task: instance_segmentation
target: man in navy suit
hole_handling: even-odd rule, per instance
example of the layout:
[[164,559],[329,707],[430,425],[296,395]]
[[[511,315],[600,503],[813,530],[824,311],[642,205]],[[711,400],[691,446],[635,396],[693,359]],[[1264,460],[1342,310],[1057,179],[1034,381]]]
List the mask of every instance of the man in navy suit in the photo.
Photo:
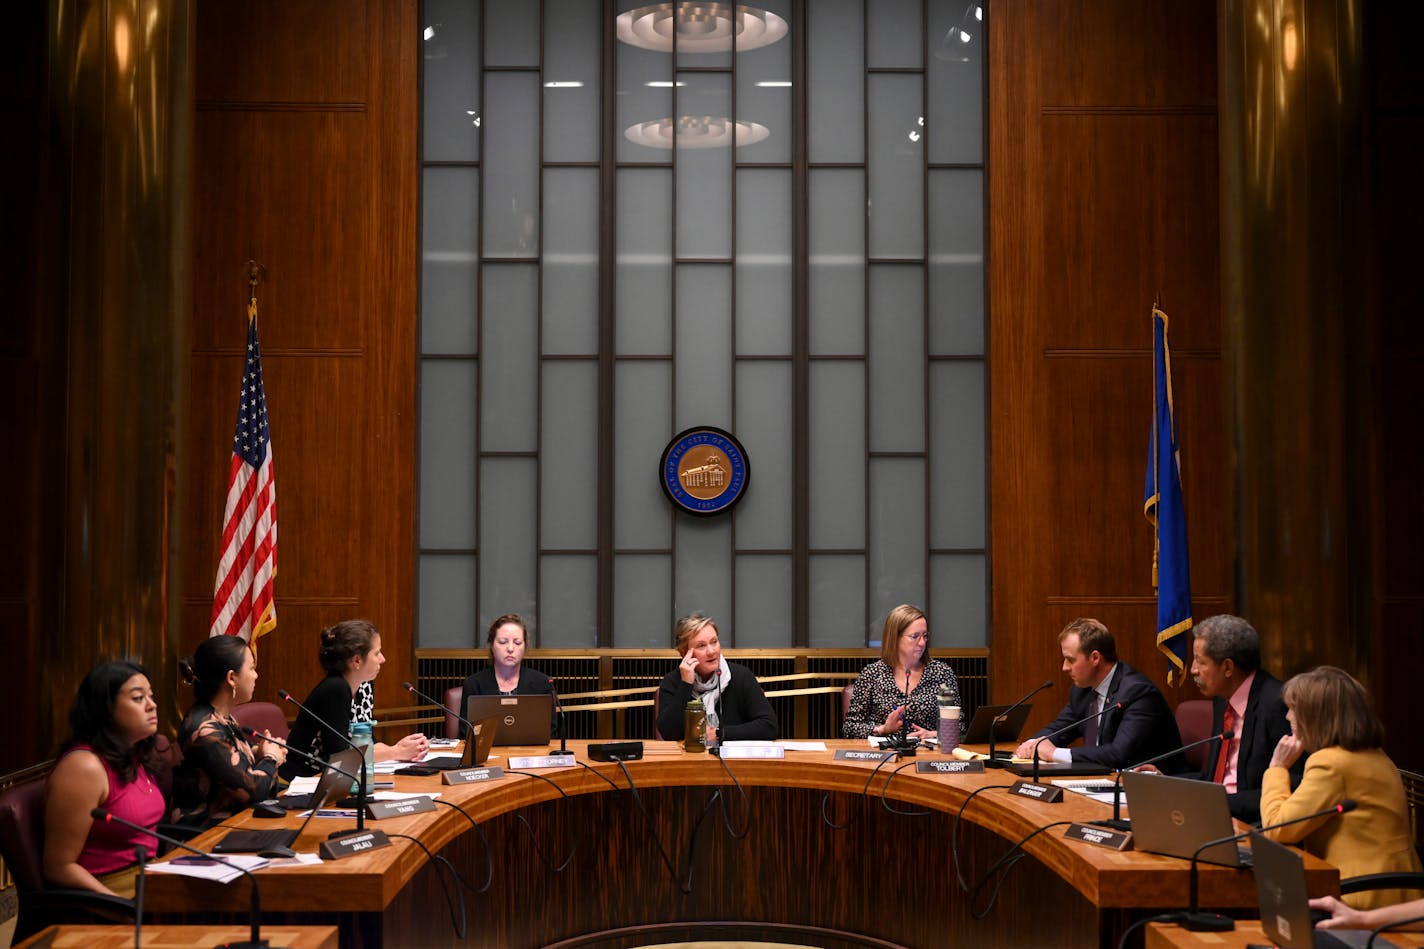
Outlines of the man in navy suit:
[[[1224,614],[1207,618],[1194,628],[1192,675],[1202,694],[1213,700],[1212,735],[1230,728],[1236,734],[1223,751],[1221,741],[1209,743],[1200,778],[1225,784],[1233,817],[1252,824],[1260,820],[1259,803],[1263,776],[1280,737],[1291,733],[1280,681],[1260,667],[1260,648],[1258,632],[1242,617]],[[1304,755],[1292,769],[1293,784],[1299,781],[1304,765]]]
[[[1181,745],[1176,721],[1159,689],[1149,678],[1118,659],[1113,635],[1096,619],[1076,619],[1059,634],[1064,670],[1074,682],[1068,703],[1056,719],[1018,747],[1016,757],[1032,758],[1036,752],[1041,759],[1068,763],[1101,765],[1105,770],[1132,766],[1152,757],[1170,752]],[[1179,756],[1162,761],[1162,770],[1172,772],[1184,767]],[[1081,737],[1085,740],[1082,747],[1062,747]],[[1088,723],[1067,727],[1088,717]],[[1053,734],[1052,740],[1039,740]]]

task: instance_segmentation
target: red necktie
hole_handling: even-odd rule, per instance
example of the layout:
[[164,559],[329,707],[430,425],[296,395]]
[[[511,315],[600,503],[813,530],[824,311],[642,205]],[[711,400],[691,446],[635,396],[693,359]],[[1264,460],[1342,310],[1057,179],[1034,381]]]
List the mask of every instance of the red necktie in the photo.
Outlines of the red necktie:
[[[1220,754],[1213,780],[1218,784],[1223,783],[1227,773],[1230,756],[1230,748],[1232,740],[1222,740]],[[1229,704],[1224,711],[1222,728],[1223,732],[1228,731],[1234,731],[1236,714]]]

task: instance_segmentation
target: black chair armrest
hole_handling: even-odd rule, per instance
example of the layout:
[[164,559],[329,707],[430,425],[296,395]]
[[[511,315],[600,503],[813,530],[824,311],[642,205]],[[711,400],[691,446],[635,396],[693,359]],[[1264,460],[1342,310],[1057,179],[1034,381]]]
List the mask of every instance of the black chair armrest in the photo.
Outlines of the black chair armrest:
[[135,908],[132,900],[88,890],[59,888],[20,892],[18,896],[19,908],[14,938],[17,943],[51,925],[63,923],[98,924],[104,923],[133,924]]
[[1340,891],[1342,895],[1381,889],[1417,889],[1424,890],[1424,872],[1408,871],[1382,873],[1362,875],[1341,880]]

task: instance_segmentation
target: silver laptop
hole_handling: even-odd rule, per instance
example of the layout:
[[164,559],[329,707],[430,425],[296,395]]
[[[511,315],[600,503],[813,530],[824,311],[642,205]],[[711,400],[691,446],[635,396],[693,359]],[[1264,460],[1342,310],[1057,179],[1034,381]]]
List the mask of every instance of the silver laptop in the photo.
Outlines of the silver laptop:
[[498,722],[494,744],[504,746],[548,745],[551,735],[553,695],[467,695],[466,718],[472,722],[494,717]]
[[[1217,783],[1127,770],[1121,774],[1130,816],[1135,848],[1139,850],[1190,859],[1201,845],[1209,841],[1235,834],[1225,788]],[[1200,854],[1198,861],[1236,867],[1249,866],[1251,852],[1231,841],[1207,849]]]
[[[1366,930],[1315,931],[1309,907],[1307,884],[1303,861],[1299,853],[1254,831],[1251,838],[1254,861],[1254,869],[1262,927],[1267,936],[1281,949],[1338,949],[1342,947],[1363,947],[1368,943],[1370,932]],[[1393,946],[1382,937],[1376,937],[1374,946],[1383,948]]]

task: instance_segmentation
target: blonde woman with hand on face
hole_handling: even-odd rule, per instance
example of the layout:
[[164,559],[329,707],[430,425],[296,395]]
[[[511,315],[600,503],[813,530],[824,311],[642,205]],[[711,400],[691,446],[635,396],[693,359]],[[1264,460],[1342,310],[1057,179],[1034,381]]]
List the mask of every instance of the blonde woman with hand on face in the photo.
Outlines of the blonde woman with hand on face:
[[707,711],[707,743],[741,740],[775,740],[779,735],[779,725],[774,711],[751,670],[744,666],[728,662],[721,652],[720,639],[714,620],[698,611],[679,619],[674,629],[675,647],[681,657],[678,665],[663,678],[659,688],[658,730],[665,740],[682,740],[684,735],[684,709],[694,697],[700,698]]

